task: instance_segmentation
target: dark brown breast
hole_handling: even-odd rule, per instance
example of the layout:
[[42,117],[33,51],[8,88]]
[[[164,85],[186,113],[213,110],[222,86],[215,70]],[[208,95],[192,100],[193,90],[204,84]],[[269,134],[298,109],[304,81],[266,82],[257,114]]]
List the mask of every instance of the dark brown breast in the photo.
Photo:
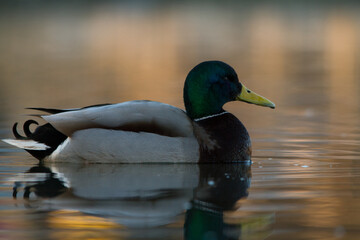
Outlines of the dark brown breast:
[[194,126],[195,134],[199,140],[200,148],[200,163],[211,162],[236,162],[250,160],[251,158],[251,143],[249,134],[244,126],[235,116],[230,113],[225,113],[225,114],[196,121]]

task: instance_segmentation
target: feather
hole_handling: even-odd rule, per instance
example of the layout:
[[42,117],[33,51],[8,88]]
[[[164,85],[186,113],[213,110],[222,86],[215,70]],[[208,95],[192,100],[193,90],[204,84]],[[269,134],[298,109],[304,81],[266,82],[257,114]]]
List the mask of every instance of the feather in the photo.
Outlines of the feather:
[[26,108],[26,109],[42,111],[51,114],[55,114],[65,112],[72,111],[76,111],[78,110],[90,108],[102,106],[111,105],[111,104],[106,103],[104,104],[99,104],[87,106],[82,108],[64,109],[45,108],[33,107]]
[[42,143],[37,142],[32,140],[26,140],[20,139],[22,140],[7,139],[3,139],[1,140],[9,144],[23,149],[30,150],[46,150],[50,147]]
[[193,136],[193,131],[192,122],[183,110],[177,108],[166,104],[150,101],[132,101],[122,103],[95,107],[87,108],[50,115],[41,116],[59,131],[64,134],[70,137],[74,132],[85,129],[94,128],[99,128],[121,130],[140,132],[151,132],[166,136],[183,137]]
[[199,158],[199,146],[195,137],[170,137],[149,133],[142,132],[138,133],[126,131],[93,128],[84,130],[76,131],[71,138],[67,138],[46,160],[48,161],[67,162],[77,162],[83,160],[90,162],[112,163],[110,162],[125,163],[160,162],[197,162]]

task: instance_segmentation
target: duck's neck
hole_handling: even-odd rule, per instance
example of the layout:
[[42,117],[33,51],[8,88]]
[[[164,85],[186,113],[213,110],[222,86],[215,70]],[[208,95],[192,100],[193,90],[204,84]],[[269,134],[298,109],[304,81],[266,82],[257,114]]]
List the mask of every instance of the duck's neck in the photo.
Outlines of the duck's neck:
[[201,94],[189,94],[188,92],[184,92],[184,102],[186,111],[188,116],[192,119],[197,119],[206,117],[218,114],[224,112],[223,108],[223,102],[219,101],[219,100],[212,97],[208,97]]
[[229,113],[223,110],[222,112],[215,114],[206,116],[199,118],[192,119],[195,121],[199,121],[215,117],[220,116],[224,114]]
[[187,115],[193,120],[203,119],[208,118],[214,116],[216,116],[225,112],[222,108],[215,110],[214,110],[211,108],[207,108],[195,106],[191,106],[191,107],[185,105]]

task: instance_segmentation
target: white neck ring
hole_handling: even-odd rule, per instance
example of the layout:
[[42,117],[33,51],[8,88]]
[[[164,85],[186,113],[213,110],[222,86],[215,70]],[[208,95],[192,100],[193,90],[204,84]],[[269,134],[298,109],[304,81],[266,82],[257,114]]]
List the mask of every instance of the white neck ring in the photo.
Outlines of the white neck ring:
[[199,121],[214,117],[215,117],[226,114],[229,112],[225,111],[217,114],[216,114],[203,117],[195,119],[193,120],[195,121]]

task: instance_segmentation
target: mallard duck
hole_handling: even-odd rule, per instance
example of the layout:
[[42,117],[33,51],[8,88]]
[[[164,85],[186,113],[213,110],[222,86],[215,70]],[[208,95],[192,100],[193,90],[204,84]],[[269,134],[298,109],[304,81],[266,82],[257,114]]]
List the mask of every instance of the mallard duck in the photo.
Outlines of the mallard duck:
[[68,109],[30,108],[50,114],[41,116],[47,123],[36,128],[34,132],[29,131],[30,124],[39,124],[33,120],[26,121],[23,126],[25,136],[21,136],[17,131],[17,122],[13,127],[13,132],[16,139],[3,139],[8,143],[24,149],[37,158],[44,161],[77,162],[82,161],[102,163],[134,163],[157,162],[225,162],[248,161],[251,156],[251,143],[249,135],[243,124],[232,114],[223,109],[224,104],[231,101],[241,101],[271,108],[275,108],[275,104],[269,100],[251,91],[241,84],[234,69],[226,63],[219,61],[207,61],[199,64],[190,71],[185,81],[183,95],[186,112],[180,109],[167,104],[151,101],[132,101],[121,103],[96,105],[75,109]]

